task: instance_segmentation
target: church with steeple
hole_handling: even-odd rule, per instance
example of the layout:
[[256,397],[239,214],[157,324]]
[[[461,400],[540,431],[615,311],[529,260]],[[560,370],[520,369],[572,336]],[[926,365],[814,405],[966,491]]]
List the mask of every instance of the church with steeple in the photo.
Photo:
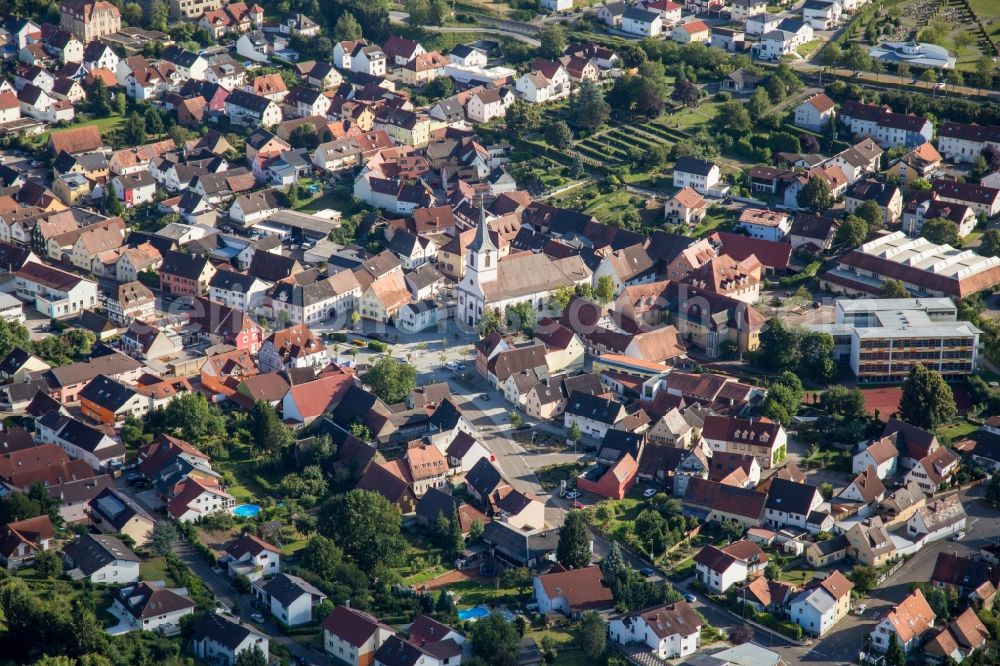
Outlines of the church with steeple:
[[548,313],[548,295],[556,289],[591,281],[592,274],[579,256],[554,259],[546,255],[528,251],[510,254],[500,260],[500,251],[491,238],[482,203],[475,239],[467,247],[465,273],[458,285],[458,305],[456,318],[467,326],[476,326],[490,308],[502,315],[507,306],[528,301],[541,317]]

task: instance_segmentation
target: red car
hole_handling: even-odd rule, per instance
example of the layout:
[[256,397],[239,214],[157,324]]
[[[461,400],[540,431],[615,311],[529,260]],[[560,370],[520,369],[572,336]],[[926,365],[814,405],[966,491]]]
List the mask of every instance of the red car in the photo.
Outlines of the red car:
[[573,509],[584,509],[584,505],[578,500],[573,502],[571,506],[572,506]]

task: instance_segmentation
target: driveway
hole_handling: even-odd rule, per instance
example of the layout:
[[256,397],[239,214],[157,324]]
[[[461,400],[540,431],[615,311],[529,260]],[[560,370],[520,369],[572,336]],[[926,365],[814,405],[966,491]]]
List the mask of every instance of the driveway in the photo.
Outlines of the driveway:
[[251,594],[239,594],[231,586],[226,575],[212,568],[187,542],[180,540],[174,543],[175,553],[190,569],[195,576],[205,584],[219,602],[227,608],[232,609],[238,606],[238,617],[242,623],[252,626],[268,636],[271,642],[286,647],[293,656],[298,656],[306,664],[318,666],[326,663],[326,657],[304,647],[283,634],[280,628],[270,620],[270,616],[265,610],[261,613],[268,619],[262,624],[252,622],[249,615],[255,611],[252,604],[253,600]]

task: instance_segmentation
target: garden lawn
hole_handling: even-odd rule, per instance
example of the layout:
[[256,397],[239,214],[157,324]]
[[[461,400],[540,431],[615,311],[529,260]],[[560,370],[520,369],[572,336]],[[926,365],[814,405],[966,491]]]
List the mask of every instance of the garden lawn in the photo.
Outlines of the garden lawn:
[[[89,119],[82,121],[72,123],[65,128],[58,128],[39,134],[31,139],[43,145],[47,144],[51,131],[62,131],[62,129],[71,129],[95,124],[103,136],[112,131],[116,130],[124,124],[125,120],[124,116],[112,115],[105,118],[95,119]],[[150,141],[154,140],[153,137],[149,137]]]
[[167,568],[164,557],[155,557],[157,558],[145,559],[140,563],[140,575],[142,580],[151,581],[165,581],[168,585],[176,583],[170,575]]
[[297,210],[304,213],[314,213],[326,209],[331,209],[340,211],[343,218],[347,218],[352,216],[362,210],[361,206],[354,202],[353,197],[342,188],[336,188],[302,204]]
[[952,441],[956,441],[965,438],[979,430],[978,426],[968,421],[964,420],[938,428],[937,433],[939,436],[946,437]]

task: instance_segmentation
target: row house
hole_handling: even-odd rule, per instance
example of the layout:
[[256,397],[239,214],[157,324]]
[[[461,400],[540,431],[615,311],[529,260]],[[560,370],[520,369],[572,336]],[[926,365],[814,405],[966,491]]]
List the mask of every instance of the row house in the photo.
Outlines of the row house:
[[263,308],[270,317],[278,318],[283,311],[290,323],[309,325],[324,321],[332,317],[341,317],[357,309],[362,293],[361,286],[353,272],[344,270],[328,276],[314,272],[299,273],[295,277],[278,282],[266,292]]
[[40,263],[29,262],[13,275],[16,294],[22,299],[33,303],[35,309],[47,317],[55,319],[68,317],[79,313],[83,310],[97,305],[97,283]]
[[958,163],[972,163],[987,147],[1000,148],[1000,127],[960,123],[949,121],[942,123],[938,131],[937,151],[947,160]]
[[911,114],[894,113],[890,108],[853,101],[846,101],[840,110],[839,119],[854,136],[874,138],[884,149],[900,146],[913,148],[931,140],[933,136],[933,126],[928,118]]
[[238,126],[261,127],[270,127],[279,124],[283,118],[281,107],[272,100],[238,89],[231,92],[225,102],[225,110],[231,122]]

